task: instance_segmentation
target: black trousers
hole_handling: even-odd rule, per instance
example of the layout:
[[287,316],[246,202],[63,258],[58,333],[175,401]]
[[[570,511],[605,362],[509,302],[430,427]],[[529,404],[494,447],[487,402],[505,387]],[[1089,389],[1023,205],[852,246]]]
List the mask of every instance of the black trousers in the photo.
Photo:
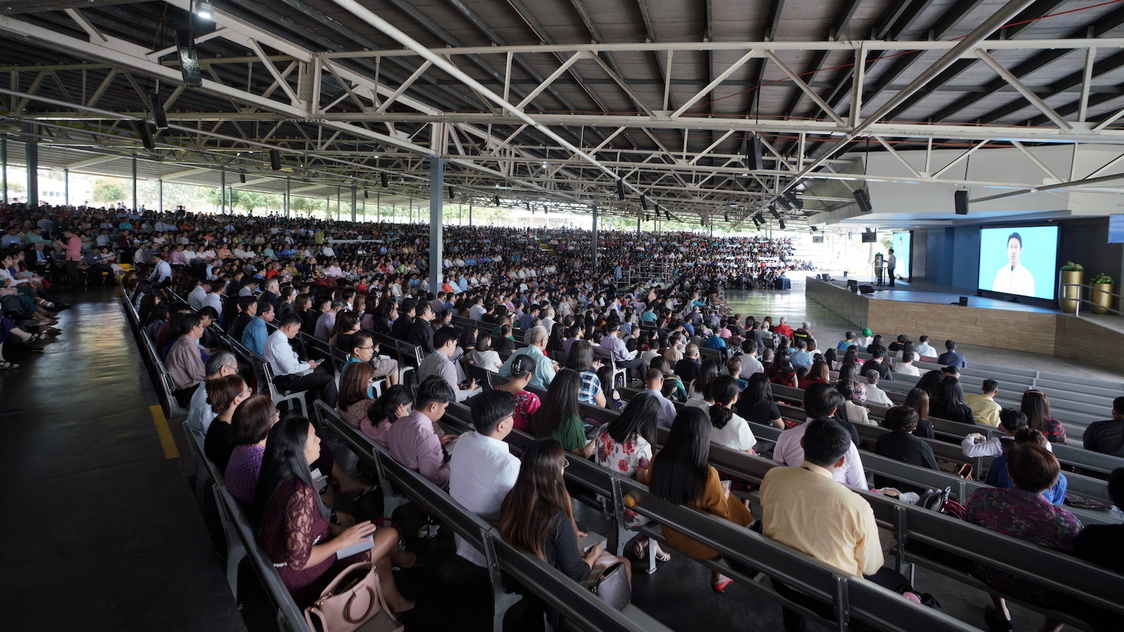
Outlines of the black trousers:
[[66,265],[67,275],[72,288],[76,288],[80,286],[79,267],[79,261],[71,261],[67,260]]
[[[823,618],[830,620],[835,619],[835,611],[832,606],[791,588],[778,580],[772,579],[772,583],[777,592],[787,599],[811,610]],[[910,586],[908,579],[893,569],[884,567],[876,573],[863,578],[897,593],[899,587],[903,585]],[[782,613],[785,632],[806,632],[806,618],[797,611],[784,607]],[[860,632],[877,629],[857,620],[851,620],[849,624],[850,629]]]
[[338,390],[333,376],[327,373],[324,367],[320,366],[312,373],[305,375],[294,375],[276,376],[274,382],[281,391],[308,391],[306,397],[310,410],[315,400],[323,401],[328,405],[335,408],[338,398]]

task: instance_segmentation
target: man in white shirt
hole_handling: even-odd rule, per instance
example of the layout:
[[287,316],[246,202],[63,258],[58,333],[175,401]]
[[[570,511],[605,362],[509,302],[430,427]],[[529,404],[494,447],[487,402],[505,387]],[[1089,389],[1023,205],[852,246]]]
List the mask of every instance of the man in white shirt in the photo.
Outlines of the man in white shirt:
[[280,391],[309,391],[306,395],[308,410],[312,409],[313,400],[319,399],[334,408],[339,397],[334,377],[321,367],[321,361],[301,362],[289,341],[299,333],[302,322],[300,317],[292,312],[282,317],[277,329],[266,340],[264,359],[272,366],[275,376],[274,383]]
[[740,375],[740,379],[747,380],[754,374],[763,372],[763,366],[757,357],[758,350],[755,341],[748,339],[742,342],[742,354],[738,356],[742,365],[742,369]]
[[919,343],[915,348],[917,355],[921,357],[926,357],[937,358],[938,356],[937,350],[928,344],[929,337],[926,335],[919,336]]
[[[480,321],[483,315],[486,311],[483,297],[477,296],[470,310],[469,317],[475,321]],[[440,310],[435,310],[435,312],[440,312]]]
[[456,369],[451,359],[457,348],[458,331],[453,327],[443,327],[434,334],[433,342],[435,350],[424,358],[418,368],[418,379],[422,381],[431,376],[438,376],[448,383],[455,393],[457,402],[462,402],[479,392],[474,379],[468,380],[467,388],[461,388],[459,384]]
[[873,370],[863,373],[867,380],[866,391],[866,403],[875,404],[888,407],[894,406],[892,401],[885,392],[877,386],[880,380],[880,376],[877,370]]
[[204,306],[204,301],[206,296],[209,291],[211,285],[210,281],[204,281],[204,282],[196,284],[194,288],[188,293],[187,300],[188,303],[193,309],[198,310]]
[[[450,463],[450,496],[467,509],[492,524],[498,523],[503,499],[514,485],[520,468],[520,461],[512,454],[504,440],[513,430],[515,402],[513,395],[494,389],[474,398],[471,404],[474,431],[462,434],[455,443]],[[457,554],[474,564],[484,567],[486,561],[483,554],[458,535],[455,539]]]
[[665,377],[662,371],[658,369],[650,368],[645,375],[645,392],[654,396],[659,403],[661,408],[657,424],[663,427],[670,428],[676,415],[676,411],[673,403],[662,394],[662,390]]
[[[821,418],[832,418],[845,401],[842,395],[831,386],[814,384],[805,390],[804,405],[809,421]],[[802,441],[809,423],[804,423],[781,433],[774,447],[774,461],[782,466],[799,467],[805,459]],[[868,489],[866,478],[859,451],[852,441],[845,455],[844,465],[832,471],[832,476],[836,481],[855,488]]]
[[914,376],[919,376],[919,369],[915,367],[912,363],[915,359],[913,352],[903,352],[902,357],[902,361],[895,365],[893,370],[895,373]]
[[150,275],[149,280],[161,287],[170,284],[172,276],[172,272],[170,264],[166,261],[163,254],[157,253],[152,255],[152,260],[155,266],[154,272]]
[[991,290],[997,292],[1001,292],[1029,296],[1035,296],[1035,281],[1033,276],[1027,268],[1021,265],[1020,261],[1022,248],[1022,239],[1020,233],[1014,232],[1009,237],[1007,243],[1008,263],[996,273]]

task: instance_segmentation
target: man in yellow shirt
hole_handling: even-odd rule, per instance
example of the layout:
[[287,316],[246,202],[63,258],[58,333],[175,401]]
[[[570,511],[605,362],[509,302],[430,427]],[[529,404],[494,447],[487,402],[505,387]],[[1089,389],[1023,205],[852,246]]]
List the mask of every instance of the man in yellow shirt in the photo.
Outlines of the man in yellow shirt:
[[998,427],[1001,406],[993,400],[998,392],[998,382],[991,379],[985,379],[982,383],[980,394],[967,394],[964,401],[971,408],[976,423],[994,427]]
[[[879,577],[886,571],[901,578],[893,569],[882,569],[884,557],[872,508],[861,496],[833,479],[832,472],[843,465],[850,445],[850,434],[834,420],[818,419],[810,422],[802,441],[805,461],[798,467],[775,467],[764,476],[760,491],[764,535],[813,557],[850,575],[862,575],[880,584]],[[774,585],[780,594],[831,617],[831,608],[774,580]],[[783,612],[785,631],[794,632],[804,629],[804,616],[786,607]],[[896,581],[887,577],[887,583]]]

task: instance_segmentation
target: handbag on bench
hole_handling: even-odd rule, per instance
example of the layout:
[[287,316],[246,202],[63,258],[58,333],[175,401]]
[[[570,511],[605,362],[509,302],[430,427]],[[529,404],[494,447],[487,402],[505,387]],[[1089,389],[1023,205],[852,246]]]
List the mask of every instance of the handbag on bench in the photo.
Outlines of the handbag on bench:
[[402,632],[404,628],[389,610],[382,593],[379,579],[373,562],[360,562],[347,567],[325,588],[317,602],[305,609],[305,618],[310,630],[314,632]]

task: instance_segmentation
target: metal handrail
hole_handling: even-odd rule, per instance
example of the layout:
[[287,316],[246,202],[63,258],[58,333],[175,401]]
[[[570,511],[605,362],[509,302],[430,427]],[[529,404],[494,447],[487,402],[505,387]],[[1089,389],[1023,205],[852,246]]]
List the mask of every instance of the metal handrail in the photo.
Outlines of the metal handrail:
[[1110,292],[1092,287],[1092,285],[1087,284],[1065,283],[1059,282],[1059,301],[1075,301],[1075,307],[1074,316],[1079,318],[1081,303],[1087,303],[1107,310],[1117,315],[1122,315],[1124,312],[1098,304],[1089,299],[1083,297],[1083,293],[1079,288],[1077,297],[1073,298],[1064,296],[1064,288],[1069,287],[1074,287],[1083,288],[1109,294],[1118,299],[1124,298],[1121,294]]

